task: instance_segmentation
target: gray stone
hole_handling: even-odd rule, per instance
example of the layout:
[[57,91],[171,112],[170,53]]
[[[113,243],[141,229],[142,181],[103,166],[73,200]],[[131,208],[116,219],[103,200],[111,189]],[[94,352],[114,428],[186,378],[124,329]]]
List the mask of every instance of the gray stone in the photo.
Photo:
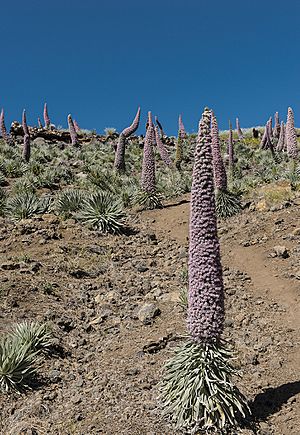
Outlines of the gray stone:
[[273,249],[277,257],[286,258],[290,257],[289,256],[288,249],[284,246],[277,245],[279,246],[274,246],[274,248]]
[[139,320],[145,324],[149,324],[154,318],[155,317],[160,314],[160,310],[157,306],[156,304],[151,303],[147,303],[143,305],[142,305],[138,311],[137,315]]

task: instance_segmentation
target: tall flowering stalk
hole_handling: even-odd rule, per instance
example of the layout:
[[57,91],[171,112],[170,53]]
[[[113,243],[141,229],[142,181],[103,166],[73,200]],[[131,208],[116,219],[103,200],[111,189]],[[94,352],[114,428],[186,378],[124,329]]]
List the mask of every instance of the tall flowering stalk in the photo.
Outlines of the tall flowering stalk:
[[181,164],[183,159],[183,148],[184,142],[186,138],[186,133],[182,119],[182,115],[179,115],[178,124],[178,136],[176,145],[175,158],[175,165],[178,170],[182,169],[181,168]]
[[[212,111],[211,122],[211,131],[210,133],[212,148],[214,177],[215,189],[216,189],[215,196],[217,214],[219,218],[226,219],[240,212],[241,208],[241,204],[238,196],[228,190],[227,176],[225,166],[222,158],[220,144],[218,126],[216,118]],[[230,144],[229,149],[230,162],[234,163],[233,146]],[[232,178],[232,170],[229,172]],[[232,143],[232,136],[229,142]],[[230,167],[232,169],[232,163]]]
[[70,113],[68,116],[68,123],[71,140],[71,144],[74,146],[79,146],[79,144],[77,134],[74,125],[71,115]]
[[190,242],[189,251],[189,282],[188,327],[191,337],[198,343],[212,343],[220,338],[224,325],[224,293],[219,243],[217,235],[217,224],[215,208],[214,186],[210,130],[209,126],[204,117],[200,126],[202,139],[197,143],[195,151],[195,161],[193,171],[193,179],[191,193],[191,208],[189,238]]
[[231,169],[232,170],[234,166],[234,153],[233,142],[233,138],[232,125],[230,121],[229,122],[229,127],[228,144],[227,148],[228,152],[228,156],[229,166]]
[[29,162],[30,158],[31,150],[30,142],[30,138],[29,134],[25,134],[23,138],[23,151],[22,155],[23,159],[27,162]]
[[74,118],[73,122],[76,133],[79,133],[81,130],[76,120]]
[[238,136],[239,139],[243,139],[244,138],[243,133],[240,127],[239,119],[237,116],[236,121],[236,128]]
[[51,125],[50,119],[48,113],[47,103],[45,103],[44,106],[43,116],[44,116],[45,129],[50,129],[50,125]]
[[155,121],[160,130],[160,134],[162,139],[164,137],[164,133],[162,125],[158,119],[157,115],[156,117],[155,115]]
[[273,125],[272,117],[270,117],[267,124],[268,125],[268,129],[269,137],[272,138],[273,136],[273,130],[272,123]]
[[264,132],[262,137],[260,145],[261,149],[267,149],[269,146],[269,139],[271,139],[272,121],[272,117],[271,119],[270,117],[265,126]]
[[275,119],[275,123],[274,127],[273,134],[275,138],[279,139],[280,134],[281,130],[281,128],[279,120],[279,113],[277,112],[275,112],[274,119]]
[[155,159],[154,152],[152,146],[153,142],[153,138],[155,134],[153,125],[152,121],[151,112],[148,112],[148,127],[146,133],[143,152],[142,173],[141,182],[141,186],[144,191],[151,194],[156,191],[155,170]]
[[5,123],[4,109],[1,110],[0,119],[0,128],[1,134],[3,139],[7,145],[13,145],[13,141],[11,137],[7,132],[6,128]]
[[294,116],[293,111],[289,106],[288,111],[286,127],[286,144],[287,152],[288,156],[294,159],[296,159],[298,156],[299,151],[297,141],[297,137],[295,128],[294,123]]
[[26,114],[26,112],[24,108],[22,115],[22,125],[24,133],[24,135],[28,135],[28,136],[30,135],[27,123]]
[[204,112],[200,125],[200,130],[195,150],[190,212],[190,223],[188,317],[187,325],[190,338],[185,344],[175,350],[175,355],[165,364],[165,376],[161,384],[161,401],[164,412],[170,418],[177,428],[193,433],[205,432],[206,433],[223,433],[223,429],[238,426],[239,417],[244,417],[250,412],[245,398],[233,384],[231,378],[237,372],[230,363],[231,353],[221,336],[224,328],[224,288],[219,243],[217,233],[217,224],[215,204],[210,129],[210,117],[208,112]]
[[43,127],[40,117],[38,117],[38,127],[41,129],[43,129]]
[[280,152],[284,150],[285,142],[285,126],[283,120],[281,123],[280,129],[280,133],[278,141],[276,148],[276,151]]
[[159,152],[160,156],[162,160],[166,165],[170,167],[172,164],[170,157],[166,148],[162,141],[159,130],[159,126],[156,126],[155,129],[155,136],[157,148]]
[[154,209],[163,206],[161,205],[160,196],[156,190],[155,165],[155,156],[153,148],[153,144],[155,137],[155,132],[152,120],[151,112],[148,112],[148,120],[144,144],[143,153],[142,171],[141,180],[141,191],[137,197],[137,203],[142,205],[146,208]]
[[219,138],[218,127],[216,118],[212,112],[211,127],[212,149],[213,161],[214,175],[215,185],[217,190],[223,190],[223,191],[227,190],[227,177],[224,163],[222,158]]
[[125,157],[126,139],[138,129],[140,118],[140,111],[141,113],[140,106],[137,111],[136,115],[131,125],[123,130],[119,136],[116,152],[115,156],[114,167],[117,172],[125,172]]

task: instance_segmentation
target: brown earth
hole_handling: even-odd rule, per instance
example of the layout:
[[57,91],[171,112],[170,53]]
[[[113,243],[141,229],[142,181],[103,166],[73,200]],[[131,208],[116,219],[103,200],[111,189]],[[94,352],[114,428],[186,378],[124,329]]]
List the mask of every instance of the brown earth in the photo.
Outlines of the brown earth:
[[[187,196],[161,210],[132,214],[128,220],[134,230],[123,236],[100,236],[78,225],[72,220],[62,222],[50,215],[13,224],[3,220],[0,229],[0,291],[1,295],[0,332],[5,333],[14,322],[29,319],[50,322],[56,338],[56,345],[50,355],[43,358],[33,390],[24,395],[0,395],[1,414],[0,427],[2,435],[33,434],[171,435],[177,433],[161,416],[157,407],[157,385],[161,377],[162,367],[173,349],[185,335],[185,313],[178,303],[179,289],[183,287],[187,264],[189,202]],[[299,377],[300,355],[299,337],[300,327],[300,217],[298,203],[275,211],[254,212],[247,211],[219,225],[226,295],[227,312],[225,337],[235,343],[242,376],[236,383],[250,401],[257,424],[257,435],[298,435],[300,431],[300,381]],[[247,435],[255,433],[253,429],[245,428],[233,433]],[[150,318],[142,318],[141,306]]]

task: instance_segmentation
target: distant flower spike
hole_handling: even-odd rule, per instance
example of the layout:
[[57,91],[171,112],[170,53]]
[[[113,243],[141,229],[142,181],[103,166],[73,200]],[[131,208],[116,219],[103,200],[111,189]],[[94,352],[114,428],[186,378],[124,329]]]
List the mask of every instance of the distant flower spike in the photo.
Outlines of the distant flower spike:
[[212,153],[215,185],[217,190],[223,190],[223,191],[227,190],[227,177],[224,163],[222,158],[219,138],[218,127],[216,118],[212,112],[211,127]]
[[299,151],[297,143],[297,136],[294,124],[294,116],[293,111],[289,106],[288,111],[286,127],[286,141],[287,153],[291,158],[295,159],[298,157]]
[[277,151],[279,152],[284,150],[285,142],[285,126],[283,121],[281,122],[280,133],[277,145],[276,150]]
[[160,122],[157,117],[156,115],[155,117],[155,121],[160,130],[161,138],[165,137],[164,136],[164,133],[163,128]]
[[41,122],[41,120],[38,116],[38,127],[41,129],[43,129],[43,126]]
[[50,125],[51,125],[50,119],[48,114],[47,103],[45,103],[44,106],[44,114],[43,112],[44,117],[45,127],[46,129],[50,129]]
[[269,137],[272,138],[273,136],[273,130],[272,126],[273,120],[272,122],[272,117],[270,117],[268,121],[268,129]]
[[155,159],[154,152],[152,146],[153,143],[154,129],[152,121],[151,112],[148,112],[148,127],[146,133],[144,145],[143,155],[142,172],[141,185],[143,190],[148,193],[152,194],[156,191],[155,168]]
[[236,121],[236,126],[238,137],[239,139],[243,139],[244,138],[243,133],[240,127],[239,119],[237,116]]
[[228,143],[228,148],[227,146],[228,153],[228,157],[229,165],[232,169],[234,166],[234,153],[233,142],[233,138],[232,125],[230,121],[229,122],[229,128]]
[[156,126],[155,129],[155,136],[156,140],[157,148],[159,152],[160,156],[163,161],[167,166],[171,166],[172,164],[172,163],[167,150],[164,145],[160,136],[159,130],[159,126]]
[[26,116],[26,112],[24,108],[22,115],[22,125],[24,133],[24,135],[26,135],[30,136],[29,130],[28,128]]
[[181,115],[179,115],[178,124],[179,127],[178,132],[178,136],[176,145],[175,160],[175,165],[178,170],[182,169],[181,168],[181,164],[183,159],[183,146],[186,135],[185,129],[183,124]]
[[0,119],[0,128],[1,134],[3,139],[7,145],[12,145],[14,144],[12,139],[10,135],[7,132],[5,124],[4,109],[1,110]]
[[186,137],[186,133],[184,125],[182,120],[182,116],[180,113],[178,121],[179,133],[180,134],[182,139],[184,139]]
[[76,133],[80,132],[81,130],[76,120],[74,118],[73,122]]
[[279,138],[281,129],[279,119],[279,114],[280,113],[276,112],[274,117],[275,119],[275,123],[273,133],[274,137],[278,139]]
[[140,117],[140,107],[139,107],[136,115],[134,119],[134,120],[130,126],[126,128],[120,133],[116,152],[115,156],[114,167],[115,168],[117,172],[125,172],[125,156],[126,138],[130,136],[132,134],[138,129]]
[[77,135],[72,118],[70,114],[68,116],[68,123],[71,140],[71,144],[74,146],[79,146],[78,138]]
[[29,163],[31,150],[30,147],[30,136],[27,134],[25,134],[23,140],[23,152],[22,156],[25,161]]

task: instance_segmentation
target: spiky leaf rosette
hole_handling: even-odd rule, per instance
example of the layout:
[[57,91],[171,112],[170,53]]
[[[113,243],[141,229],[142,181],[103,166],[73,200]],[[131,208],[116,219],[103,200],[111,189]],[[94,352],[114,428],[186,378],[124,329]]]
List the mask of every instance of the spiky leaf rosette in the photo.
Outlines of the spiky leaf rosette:
[[150,209],[150,210],[158,208],[162,208],[162,199],[161,195],[157,192],[149,192],[142,190],[136,194],[134,202],[138,205],[142,206],[144,210],[145,209]]
[[82,191],[78,189],[66,189],[59,194],[55,201],[54,207],[56,212],[66,218],[70,217],[73,213],[79,210],[81,203],[83,199],[84,195]]
[[15,220],[27,219],[31,217],[36,214],[40,214],[44,213],[48,210],[50,202],[48,198],[39,198],[34,194],[30,192],[23,192],[8,198],[5,211],[8,216]]
[[237,371],[229,362],[232,356],[232,352],[224,342],[219,342],[215,344],[198,344],[190,340],[175,350],[175,355],[165,364],[165,376],[161,384],[161,399],[164,409],[164,415],[168,416],[178,429],[184,429],[190,433],[195,433],[199,430],[206,432],[210,429],[215,431],[237,426],[241,418],[247,416],[250,411],[245,398],[234,385],[231,380],[233,375],[237,375]]
[[41,324],[34,322],[25,321],[15,325],[12,331],[11,336],[19,342],[23,346],[28,346],[33,351],[44,350],[50,347],[53,341],[52,334],[50,328],[46,323]]
[[115,233],[113,234],[121,233],[124,228],[125,213],[123,211],[121,201],[108,192],[101,192],[101,191],[92,194],[84,199],[82,203],[81,210],[76,216],[78,220],[92,228],[100,231],[104,233]]
[[115,156],[114,167],[117,172],[125,172],[125,157],[126,139],[138,129],[140,117],[140,111],[141,113],[140,106],[137,111],[136,115],[131,125],[123,130],[119,136],[116,152]]
[[217,190],[216,195],[216,208],[217,216],[222,219],[225,219],[233,216],[241,211],[242,207],[240,201],[239,196],[234,193],[227,191],[221,190]]
[[36,369],[32,363],[36,362],[37,352],[33,352],[30,345],[20,345],[19,339],[12,339],[8,337],[0,340],[0,389],[5,392],[14,391],[20,392],[28,388],[33,375],[36,373]]
[[218,127],[216,118],[212,112],[211,128],[212,148],[213,162],[215,188],[222,190],[227,190],[227,177],[224,163],[222,158],[220,145]]
[[293,111],[289,106],[288,111],[286,127],[286,144],[287,152],[288,156],[294,159],[298,158],[299,151],[297,141],[297,136],[294,124],[294,116]]

